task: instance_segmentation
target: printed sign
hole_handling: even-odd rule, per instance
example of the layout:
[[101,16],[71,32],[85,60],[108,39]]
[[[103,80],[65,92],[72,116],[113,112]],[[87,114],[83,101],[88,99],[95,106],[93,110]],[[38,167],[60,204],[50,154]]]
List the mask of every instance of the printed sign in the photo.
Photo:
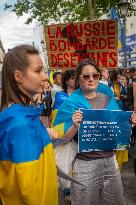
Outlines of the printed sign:
[[129,145],[132,128],[130,122],[129,124],[129,119],[132,113],[133,112],[121,111],[100,110],[96,110],[80,109],[83,113],[83,120],[80,124],[78,140],[78,152],[102,151],[111,150],[124,150],[128,149]]
[[118,45],[117,26],[117,22],[114,20],[101,20],[97,21],[88,21],[63,24],[45,26],[45,38],[49,65],[50,69],[54,69],[61,68],[59,69],[75,68],[79,62],[83,59],[90,58],[95,61],[97,65],[101,67],[108,68],[117,68],[118,62],[118,51],[117,49]]

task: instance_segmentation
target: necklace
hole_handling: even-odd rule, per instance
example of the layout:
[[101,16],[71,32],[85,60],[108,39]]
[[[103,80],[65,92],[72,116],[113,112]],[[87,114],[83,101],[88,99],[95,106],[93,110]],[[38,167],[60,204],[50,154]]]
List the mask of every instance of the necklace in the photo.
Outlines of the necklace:
[[97,93],[95,92],[93,96],[89,98],[90,97],[86,97],[86,99],[91,100],[97,97]]

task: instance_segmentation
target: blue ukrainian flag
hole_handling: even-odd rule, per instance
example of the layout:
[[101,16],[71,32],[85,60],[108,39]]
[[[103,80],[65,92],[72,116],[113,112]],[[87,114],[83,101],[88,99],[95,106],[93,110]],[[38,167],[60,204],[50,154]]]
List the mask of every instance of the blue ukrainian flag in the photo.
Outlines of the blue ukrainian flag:
[[122,24],[120,18],[118,14],[114,8],[115,7],[111,7],[111,19],[114,19],[115,21],[115,18],[118,22],[118,49],[121,49],[123,46],[125,42],[124,37],[125,39],[124,34],[124,32]]
[[25,205],[23,204],[32,205],[58,205],[58,198],[57,175],[56,168],[53,149],[52,143],[47,131],[46,130],[40,120],[39,117],[41,110],[33,107],[27,107],[17,104],[13,104],[7,109],[0,113],[0,196],[3,205]]
[[[67,99],[68,95],[67,93],[60,91],[61,92],[57,92],[55,95],[55,99],[53,107],[53,110],[51,116],[51,127],[53,127],[54,120],[59,109],[65,100]],[[64,124],[63,123],[55,126],[54,125],[54,129],[58,132],[58,137],[61,138],[63,137],[64,133],[63,128]]]

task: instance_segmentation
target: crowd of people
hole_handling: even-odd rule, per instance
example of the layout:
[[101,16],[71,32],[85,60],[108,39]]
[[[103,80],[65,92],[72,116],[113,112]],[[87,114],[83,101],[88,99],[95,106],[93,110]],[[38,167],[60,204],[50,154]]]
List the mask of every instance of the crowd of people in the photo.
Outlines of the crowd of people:
[[[4,59],[2,71],[2,93],[1,97],[0,132],[0,197],[2,205],[58,205],[58,191],[61,187],[58,188],[58,181],[56,161],[54,151],[57,147],[73,141],[77,150],[78,144],[79,127],[84,115],[78,109],[83,108],[93,110],[97,109],[134,111],[134,107],[133,84],[136,80],[136,70],[114,70],[110,71],[106,68],[101,69],[90,59],[83,59],[77,66],[75,70],[69,69],[64,71],[58,70],[53,73],[53,85],[49,80],[49,75],[45,73],[43,63],[40,57],[37,49],[29,45],[20,45],[7,52]],[[63,187],[63,198],[69,195],[71,205],[108,205],[112,204],[125,205],[120,170],[123,162],[127,160],[128,155],[127,151],[118,152],[111,150],[94,151],[78,153],[76,151],[72,163],[71,185],[68,190]],[[131,141],[135,150],[136,133],[135,129],[136,121],[136,114],[133,112],[130,119],[133,129]],[[123,154],[123,160],[119,159]]]

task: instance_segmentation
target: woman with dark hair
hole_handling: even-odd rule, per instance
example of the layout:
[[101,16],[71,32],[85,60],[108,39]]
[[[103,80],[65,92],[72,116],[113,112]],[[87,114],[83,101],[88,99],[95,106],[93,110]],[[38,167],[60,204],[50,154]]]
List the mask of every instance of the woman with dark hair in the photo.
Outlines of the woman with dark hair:
[[[111,73],[110,77],[111,85],[112,89],[113,87],[113,91],[114,93],[115,99],[120,109],[122,110],[123,106],[123,104],[121,100],[121,89],[120,76],[121,76],[117,70],[113,70]],[[119,74],[119,78],[118,76]]]
[[122,74],[120,77],[120,84],[121,82],[120,91],[120,99],[122,102],[122,110],[127,111],[129,110],[129,107],[127,102],[128,98],[128,89],[129,91],[128,84],[128,79],[125,74]]
[[44,67],[41,59],[39,56],[38,50],[29,45],[20,45],[10,50],[6,55],[4,59],[2,71],[2,93],[1,102],[0,125],[0,196],[3,205],[52,205],[57,205],[58,203],[57,196],[58,198],[57,177],[56,168],[52,143],[49,135],[39,118],[42,108],[36,108],[34,105],[34,95],[43,92],[45,81],[48,81],[47,73],[44,72]]
[[[79,181],[82,185],[71,183],[71,199],[72,205],[97,205],[101,204],[106,205],[113,204],[124,205],[123,189],[122,186],[121,178],[117,162],[116,161],[115,153],[112,149],[107,151],[94,151],[78,153],[77,154],[73,163],[73,167],[72,174],[73,178]],[[106,91],[102,93],[98,92],[100,73],[98,66],[92,61],[85,59],[79,63],[76,69],[76,80],[75,84],[78,89],[68,97],[60,108],[57,114],[54,122],[54,126],[61,124],[63,127],[64,136],[68,139],[74,138],[74,141],[78,144],[78,138],[77,134],[80,122],[82,121],[82,112],[78,110],[81,108],[88,109],[97,109],[118,110],[118,106],[112,95]],[[136,115],[133,115],[131,121],[136,124]]]
[[69,96],[75,89],[75,70],[68,70],[64,71],[64,72],[62,76],[62,86],[63,92],[67,93]]
[[55,117],[58,110],[62,104],[65,99],[75,90],[75,70],[66,70],[62,75],[62,90],[64,91],[60,92],[57,92],[55,95],[55,99],[54,103],[53,110],[51,117],[52,124],[53,122]]
[[52,110],[52,104],[51,89],[51,83],[48,78],[48,81],[45,82],[44,88],[42,93],[35,95],[34,100],[35,98],[35,104],[38,106],[43,105],[43,110],[41,114],[41,117],[40,118],[45,127],[49,127],[49,118],[51,114]]
[[[63,103],[67,98],[68,97],[72,94],[75,89],[75,70],[72,70],[68,69],[70,70],[65,70],[62,75],[62,90],[61,92],[57,92],[55,96],[54,106],[53,107],[53,111],[51,117],[52,125],[54,121],[54,119],[59,109]],[[69,185],[68,181],[67,181],[63,179],[59,178],[59,184],[60,190],[59,188],[59,193],[61,193],[62,197],[60,197],[59,198],[60,205],[65,203],[64,200],[68,200],[69,196]],[[70,142],[63,138],[62,139],[58,139],[56,141],[55,139],[54,146],[58,148],[55,149],[57,149],[63,146],[64,148],[62,149],[66,149],[68,151],[66,147],[68,142]],[[59,126],[57,127],[56,125],[56,132],[57,130],[60,135],[60,133],[59,131],[61,130]],[[63,202],[60,202],[61,199],[62,200],[63,198]],[[65,156],[61,156],[64,157],[66,157],[66,153]],[[56,158],[56,163],[58,162]],[[63,137],[63,134],[60,136]],[[59,154],[62,155],[62,153]],[[59,160],[61,160],[60,157]],[[58,163],[57,165],[59,166]],[[58,195],[60,196],[60,194]],[[67,153],[68,155],[68,152]]]

